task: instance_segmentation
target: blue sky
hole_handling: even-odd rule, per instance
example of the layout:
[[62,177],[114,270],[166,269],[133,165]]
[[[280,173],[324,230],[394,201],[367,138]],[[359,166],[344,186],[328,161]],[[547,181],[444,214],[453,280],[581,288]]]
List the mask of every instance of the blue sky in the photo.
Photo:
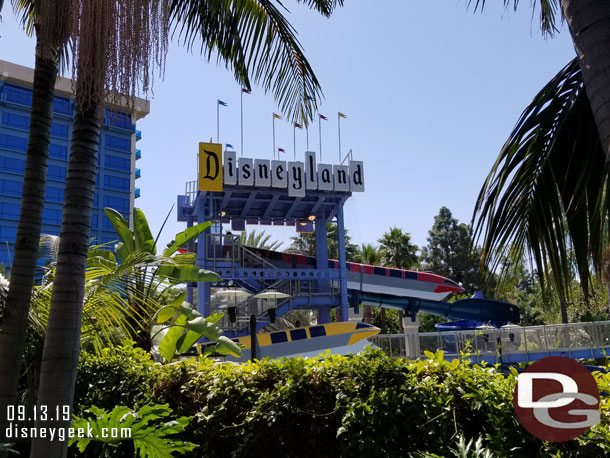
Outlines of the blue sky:
[[[393,0],[373,2],[348,1],[328,20],[291,1],[283,2],[290,8],[289,18],[322,85],[325,97],[319,111],[330,118],[322,128],[324,158],[338,161],[337,110],[349,115],[342,123],[342,151],[352,150],[355,159],[365,161],[366,193],[355,193],[346,205],[346,225],[355,243],[374,242],[393,225],[411,233],[414,243],[425,246],[427,234],[440,207],[446,205],[461,222],[469,222],[478,192],[500,149],[523,109],[545,82],[575,55],[566,25],[554,39],[544,39],[527,1],[515,13],[491,2],[483,13],[472,13],[462,2],[432,2],[424,0]],[[138,144],[143,157],[138,163],[143,175],[136,183],[143,195],[135,203],[144,210],[155,233],[187,181],[196,179],[197,144],[216,136],[216,99],[224,100],[230,106],[221,108],[220,141],[240,149],[240,88],[226,68],[205,61],[196,53],[189,53],[174,41],[168,54],[164,80],[157,78],[151,98],[151,113],[137,124],[144,137]],[[253,86],[253,94],[244,96],[244,157],[272,158],[272,112],[277,110],[272,97]],[[10,9],[10,2],[6,2],[0,27],[0,59],[33,67],[35,42],[26,38]],[[292,127],[288,121],[276,121],[276,143],[292,157]],[[175,221],[174,210],[161,239],[164,244],[185,226]],[[318,151],[317,123],[309,130],[310,149]],[[274,231],[274,237],[287,241],[294,232],[285,227]],[[305,150],[305,131],[297,132],[297,155]]]

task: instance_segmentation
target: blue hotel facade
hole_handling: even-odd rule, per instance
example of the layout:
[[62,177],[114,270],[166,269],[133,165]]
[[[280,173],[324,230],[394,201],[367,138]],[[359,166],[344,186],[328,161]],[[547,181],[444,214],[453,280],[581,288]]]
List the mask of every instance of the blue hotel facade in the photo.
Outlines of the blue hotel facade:
[[[10,267],[19,214],[26,154],[32,97],[32,83],[34,73],[32,69],[0,60],[0,264]],[[91,235],[94,243],[103,244],[116,240],[116,236],[110,223],[103,213],[103,207],[111,207],[119,211],[130,221],[135,199],[141,194],[135,183],[140,176],[140,171],[135,162],[142,156],[136,145],[142,134],[135,129],[135,122],[149,113],[149,101],[136,99],[135,110],[130,111],[125,107],[106,107],[98,155],[98,166]],[[62,207],[74,110],[71,80],[63,78],[56,83],[53,111],[53,118],[42,232],[48,234],[59,235],[62,216]]]

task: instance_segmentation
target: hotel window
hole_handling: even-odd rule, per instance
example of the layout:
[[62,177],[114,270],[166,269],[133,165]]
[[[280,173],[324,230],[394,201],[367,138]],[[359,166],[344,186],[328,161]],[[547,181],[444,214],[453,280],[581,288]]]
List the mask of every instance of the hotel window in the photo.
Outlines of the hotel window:
[[65,146],[57,145],[52,143],[50,144],[49,153],[49,157],[54,159],[65,160],[67,159],[67,147]]
[[107,110],[105,118],[105,124],[110,126],[117,127],[130,130],[133,130],[133,125],[131,121],[131,115],[126,113]]
[[19,217],[20,206],[18,205],[6,203],[0,203],[0,217],[6,219],[13,220],[17,221]]
[[51,187],[47,187],[46,191],[45,192],[45,200],[50,201],[48,202],[62,203],[64,199],[64,189],[60,188]]
[[7,112],[2,112],[2,125],[13,128],[24,130],[28,130],[29,128],[30,121],[29,117]]
[[104,207],[109,207],[114,209],[120,212],[129,212],[129,200],[127,199],[111,196],[104,196]]
[[3,90],[4,94],[6,94],[6,101],[15,103],[23,105],[31,106],[32,102],[32,90],[9,85],[4,85]]
[[60,225],[61,223],[61,214],[62,214],[61,210],[49,209],[43,209],[43,223],[45,224],[49,224]]
[[6,243],[7,242],[12,243],[14,242],[16,238],[17,228],[15,227],[4,226],[0,226],[0,242]]
[[115,177],[116,176],[104,175],[104,187],[108,189],[116,190],[121,191],[125,191],[130,192],[130,183],[129,179],[125,178]]
[[0,194],[5,196],[22,197],[22,182],[7,180],[0,180]]
[[131,170],[131,163],[130,159],[124,158],[119,157],[111,155],[105,155],[105,167],[128,172]]
[[49,179],[60,181],[65,181],[66,177],[66,168],[57,166],[50,165],[48,168],[47,177]]
[[68,125],[55,122],[53,122],[51,126],[51,136],[63,138],[67,139],[68,137]]
[[27,148],[27,139],[25,138],[13,136],[12,135],[0,134],[0,148],[21,152],[26,152]]
[[131,152],[131,139],[123,138],[107,134],[106,133],[105,138],[105,147],[113,149],[127,152]]
[[55,113],[59,113],[67,115],[72,115],[72,111],[70,105],[70,100],[62,97],[55,97],[53,103],[53,110]]
[[92,230],[97,230],[98,226],[98,215],[97,213],[93,213],[92,216],[91,226]]
[[25,168],[25,161],[20,159],[11,158],[5,157],[0,157],[0,171],[10,172],[11,173],[24,174]]

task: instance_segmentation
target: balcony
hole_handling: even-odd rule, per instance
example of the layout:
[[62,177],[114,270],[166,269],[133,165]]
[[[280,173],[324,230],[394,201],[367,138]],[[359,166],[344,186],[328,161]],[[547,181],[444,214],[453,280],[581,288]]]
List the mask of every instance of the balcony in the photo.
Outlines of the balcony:
[[136,160],[141,159],[142,155],[141,157],[141,151],[140,149],[136,149]]
[[137,141],[141,140],[142,136],[142,134],[140,130],[136,130],[136,141]]
[[138,168],[136,168],[135,171],[135,178],[137,179],[141,177],[141,170]]
[[135,198],[139,198],[141,195],[140,188],[135,188]]

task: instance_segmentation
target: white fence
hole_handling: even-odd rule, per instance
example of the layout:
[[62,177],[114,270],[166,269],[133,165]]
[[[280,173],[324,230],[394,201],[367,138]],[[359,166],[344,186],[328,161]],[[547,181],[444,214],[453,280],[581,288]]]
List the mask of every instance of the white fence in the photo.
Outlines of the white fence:
[[574,358],[600,358],[610,354],[610,321],[598,322],[577,323],[523,327],[519,326],[507,326],[499,329],[489,328],[465,331],[451,331],[428,333],[419,333],[419,352],[413,352],[414,345],[408,345],[409,334],[377,335],[370,339],[376,345],[380,347],[390,356],[411,358],[424,357],[424,351],[436,352],[443,349],[446,359],[467,358],[474,362],[509,362],[532,361],[549,356],[564,356]]

